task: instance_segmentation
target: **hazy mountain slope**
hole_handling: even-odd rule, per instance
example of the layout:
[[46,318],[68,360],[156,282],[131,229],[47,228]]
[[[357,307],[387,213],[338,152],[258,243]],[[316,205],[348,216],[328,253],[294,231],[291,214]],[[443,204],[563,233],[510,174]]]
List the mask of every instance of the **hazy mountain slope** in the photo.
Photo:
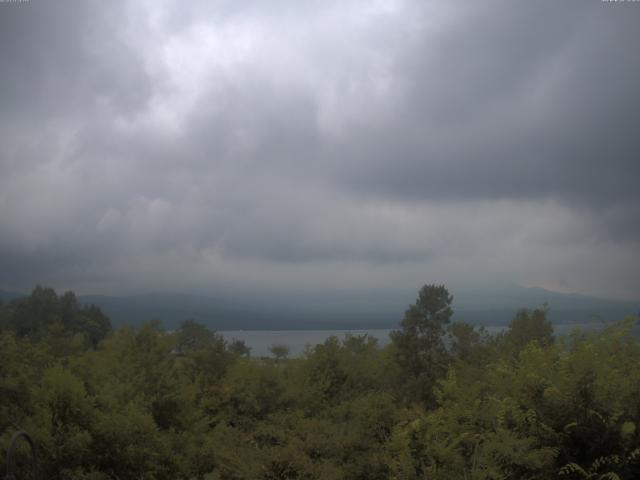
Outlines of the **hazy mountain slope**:
[[[176,328],[184,319],[194,319],[218,330],[262,330],[393,328],[399,324],[407,307],[414,299],[406,294],[366,294],[329,298],[273,296],[269,297],[249,296],[245,298],[221,297],[171,293],[151,293],[142,295],[123,296],[83,295],[78,297],[82,304],[96,304],[110,317],[114,326],[127,324],[139,325],[148,320],[157,319],[167,328]],[[601,299],[584,295],[559,293],[539,288],[526,288],[515,285],[499,288],[481,288],[470,290],[453,290],[454,320],[486,325],[506,325],[518,309],[539,307],[546,303],[550,309],[550,319],[555,323],[586,323],[592,321],[616,321],[640,311],[640,302]],[[24,295],[20,292],[0,291],[0,300],[6,302]]]
[[[221,298],[179,294],[151,294],[126,297],[82,296],[81,301],[97,304],[109,314],[115,324],[131,323],[136,324],[152,318],[159,319],[169,328],[176,327],[183,319],[192,318],[207,324],[216,329],[323,329],[346,328],[391,328],[397,326],[411,300],[396,298],[389,298],[377,302],[375,298],[341,299],[283,299],[278,300],[255,299],[249,300]],[[603,321],[616,321],[640,311],[640,302],[621,301],[548,291],[540,288],[525,288],[517,286],[510,286],[504,289],[454,293],[454,319],[482,325],[501,325],[509,323],[518,309],[539,307],[546,303],[550,307],[550,319],[556,323],[584,323],[599,319]]]
[[590,321],[599,320],[610,322],[620,320],[629,315],[636,314],[640,311],[640,302],[605,299],[572,293],[563,293],[537,288],[527,288],[516,285],[509,285],[503,288],[497,289],[475,290],[454,294],[454,309],[456,313],[455,319],[488,325],[499,325],[508,323],[513,316],[514,312],[521,308],[537,308],[545,304],[550,308],[549,315],[551,320],[556,323],[585,323]]

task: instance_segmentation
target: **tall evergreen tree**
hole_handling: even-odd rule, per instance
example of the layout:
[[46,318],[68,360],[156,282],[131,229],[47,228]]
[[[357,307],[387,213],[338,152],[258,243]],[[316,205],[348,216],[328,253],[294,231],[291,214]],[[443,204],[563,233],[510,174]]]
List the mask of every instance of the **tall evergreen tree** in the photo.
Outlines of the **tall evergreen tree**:
[[395,354],[397,362],[404,371],[409,382],[406,386],[411,395],[415,395],[429,404],[433,403],[432,387],[436,381],[446,373],[448,356],[444,340],[446,326],[450,321],[453,311],[451,307],[452,297],[444,285],[424,285],[420,291],[415,304],[409,306],[401,323],[401,330],[392,332],[391,338],[395,348]]

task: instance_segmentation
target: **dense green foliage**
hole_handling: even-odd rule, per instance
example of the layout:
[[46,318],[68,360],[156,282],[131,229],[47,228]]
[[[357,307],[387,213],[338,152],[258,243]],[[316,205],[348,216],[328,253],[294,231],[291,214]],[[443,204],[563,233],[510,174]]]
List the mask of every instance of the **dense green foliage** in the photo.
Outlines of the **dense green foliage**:
[[555,339],[544,309],[518,312],[508,330],[496,337],[462,323],[450,323],[452,298],[443,286],[425,286],[386,349],[369,337],[330,338],[298,358],[288,358],[286,348],[274,345],[275,358],[251,358],[242,342],[228,344],[221,336],[190,320],[177,331],[166,332],[156,323],[110,331],[108,320],[94,307],[79,307],[72,293],[59,297],[49,289],[36,288],[30,297],[0,307],[0,443],[3,453],[12,434],[20,428],[30,432],[38,444],[44,478],[98,479],[374,479],[640,479],[640,344],[630,333],[634,318],[597,333],[576,333],[569,338]]

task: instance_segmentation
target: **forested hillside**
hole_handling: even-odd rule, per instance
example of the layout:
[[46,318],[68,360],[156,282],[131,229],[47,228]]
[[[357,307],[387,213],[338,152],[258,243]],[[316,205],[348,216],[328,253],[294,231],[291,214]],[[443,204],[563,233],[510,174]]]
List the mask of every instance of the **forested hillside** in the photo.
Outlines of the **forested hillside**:
[[631,317],[598,333],[575,333],[568,338],[555,338],[545,309],[517,311],[508,330],[494,336],[464,323],[451,323],[452,298],[444,286],[427,285],[407,311],[389,346],[381,349],[371,337],[332,338],[308,350],[302,358],[288,358],[284,348],[276,358],[253,358],[242,342],[228,343],[219,335],[194,321],[185,321],[180,329],[169,332],[153,321],[141,327],[112,330],[109,320],[98,308],[81,306],[71,292],[60,296],[50,289],[37,287],[30,296],[0,306],[0,437],[2,470],[10,437],[24,428],[35,439],[42,478],[89,479],[402,479],[640,479],[640,343],[630,332],[637,320]]

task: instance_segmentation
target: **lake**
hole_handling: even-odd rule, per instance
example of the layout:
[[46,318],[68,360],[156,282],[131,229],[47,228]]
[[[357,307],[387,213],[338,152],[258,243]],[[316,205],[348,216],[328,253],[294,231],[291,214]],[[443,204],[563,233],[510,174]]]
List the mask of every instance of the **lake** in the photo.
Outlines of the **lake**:
[[[270,356],[269,347],[273,345],[287,345],[290,349],[290,356],[299,356],[303,354],[307,346],[314,346],[322,343],[331,336],[335,336],[342,340],[347,334],[355,335],[366,335],[378,339],[379,346],[386,346],[390,341],[389,334],[393,329],[364,329],[360,330],[295,330],[273,331],[244,330],[226,331],[219,331],[227,341],[238,340],[243,340],[247,346],[251,348],[252,357]],[[588,330],[603,328],[603,323],[589,323],[587,324],[566,324],[554,325],[555,334],[560,337],[567,334],[576,328]],[[489,326],[485,329],[490,333],[495,334],[506,328],[505,326]]]
[[227,341],[238,340],[243,340],[247,346],[251,348],[251,356],[257,357],[266,356],[270,356],[269,347],[273,345],[287,345],[290,349],[290,356],[298,356],[305,352],[306,345],[313,346],[324,343],[327,338],[335,336],[342,340],[347,334],[355,335],[368,335],[378,339],[380,347],[389,343],[389,333],[393,330],[389,329],[370,329],[368,330],[297,330],[275,331],[257,331],[249,330],[227,331],[217,332],[222,334]]

